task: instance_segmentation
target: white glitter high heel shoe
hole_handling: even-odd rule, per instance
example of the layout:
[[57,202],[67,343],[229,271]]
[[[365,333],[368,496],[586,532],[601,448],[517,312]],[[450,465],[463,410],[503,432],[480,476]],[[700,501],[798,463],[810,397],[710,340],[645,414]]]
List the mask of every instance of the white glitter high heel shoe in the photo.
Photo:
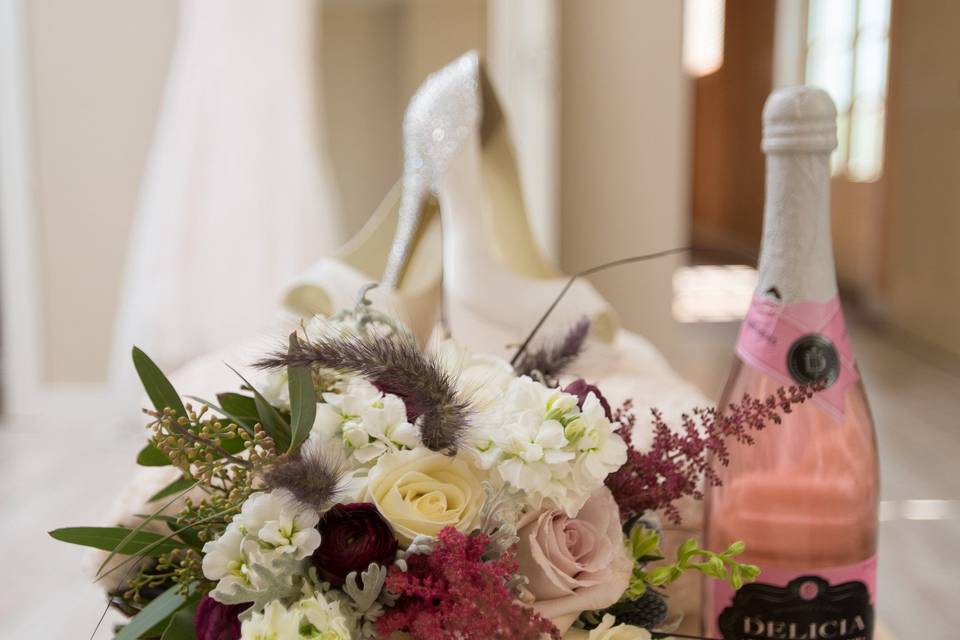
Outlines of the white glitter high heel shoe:
[[[443,287],[445,320],[453,337],[475,351],[501,353],[520,342],[565,285],[567,279],[545,259],[532,237],[524,205],[515,158],[503,113],[476,52],[469,52],[426,79],[409,104],[404,121],[405,160],[399,225],[384,276],[384,285],[397,286],[413,264],[411,250],[438,206],[443,228]],[[606,342],[612,341],[619,325],[615,313],[588,282],[577,281],[551,316],[545,329],[564,330],[584,316],[590,318],[592,338]]]
[[[354,307],[362,287],[379,282],[386,266],[392,242],[398,226],[401,188],[399,184],[394,186],[362,229],[332,256],[320,259],[293,281],[283,293],[282,304],[285,310],[301,317],[310,317],[318,314],[329,316],[342,309]],[[377,308],[402,320],[413,333],[420,344],[425,344],[432,334],[440,316],[442,294],[441,281],[441,245],[439,220],[427,216],[409,244],[409,266],[393,287],[379,287],[366,294]]]

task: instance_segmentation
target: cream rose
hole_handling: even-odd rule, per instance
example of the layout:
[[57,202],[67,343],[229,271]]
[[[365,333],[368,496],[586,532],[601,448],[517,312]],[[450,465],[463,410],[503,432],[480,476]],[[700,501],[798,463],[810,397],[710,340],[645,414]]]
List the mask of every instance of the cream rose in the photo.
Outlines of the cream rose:
[[651,636],[649,632],[642,628],[625,624],[615,625],[615,618],[609,614],[604,616],[602,623],[596,628],[588,632],[582,629],[571,629],[563,636],[564,640],[650,640]]
[[464,460],[434,452],[422,447],[415,449],[384,454],[370,472],[368,480],[368,493],[380,512],[390,523],[401,542],[409,544],[416,535],[436,536],[443,528],[450,526],[464,532],[470,531],[486,497],[476,471]]
[[536,611],[553,622],[561,632],[566,631],[584,610],[603,609],[615,603],[627,588],[633,565],[625,551],[617,504],[609,490],[604,487],[593,493],[576,517],[568,517],[562,510],[544,510],[528,513],[520,519],[518,551],[519,573],[529,578],[528,588],[535,598],[533,606]]

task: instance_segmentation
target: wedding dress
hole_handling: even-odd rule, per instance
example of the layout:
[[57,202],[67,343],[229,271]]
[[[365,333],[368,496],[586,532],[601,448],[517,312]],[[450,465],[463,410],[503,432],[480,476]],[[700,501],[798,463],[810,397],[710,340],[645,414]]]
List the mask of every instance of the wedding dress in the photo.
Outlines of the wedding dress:
[[138,344],[167,371],[194,357],[237,341],[271,324],[282,287],[317,257],[336,248],[342,239],[338,201],[325,148],[317,58],[320,8],[313,0],[266,3],[255,0],[181,0],[179,32],[131,236],[125,280],[116,319],[110,377],[125,400],[134,397],[136,380],[130,365],[130,346]]

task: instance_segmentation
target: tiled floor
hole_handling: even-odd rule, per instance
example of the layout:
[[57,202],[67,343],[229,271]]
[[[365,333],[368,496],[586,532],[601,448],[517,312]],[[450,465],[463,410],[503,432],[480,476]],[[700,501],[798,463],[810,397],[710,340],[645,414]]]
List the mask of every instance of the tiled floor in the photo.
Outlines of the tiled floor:
[[[853,338],[878,424],[883,478],[882,491],[887,519],[881,524],[880,614],[902,640],[951,638],[960,626],[960,607],[956,606],[960,575],[960,478],[956,460],[960,453],[960,372],[951,362],[939,363],[874,330],[854,326]],[[130,471],[142,433],[132,426],[123,439],[109,440],[96,418],[80,416],[53,425],[19,420],[0,425],[0,509],[0,547],[5,555],[0,592],[0,639],[88,638],[100,614],[103,599],[81,570],[82,549],[49,540],[44,531],[60,526],[97,523]],[[735,324],[718,323],[678,326],[679,347],[673,358],[676,367],[711,396],[718,391],[727,367],[736,330]],[[95,638],[110,638],[109,618]],[[948,502],[917,502],[913,500],[935,500]]]

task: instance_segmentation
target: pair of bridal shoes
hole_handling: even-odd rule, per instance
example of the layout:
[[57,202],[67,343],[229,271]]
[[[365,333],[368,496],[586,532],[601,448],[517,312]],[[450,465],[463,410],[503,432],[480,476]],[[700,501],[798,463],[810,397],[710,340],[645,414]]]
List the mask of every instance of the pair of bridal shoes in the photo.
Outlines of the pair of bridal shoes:
[[[422,343],[430,337],[441,314],[450,336],[475,351],[504,354],[525,336],[567,281],[543,256],[532,235],[524,206],[514,151],[500,105],[477,52],[470,52],[427,78],[411,100],[403,122],[404,174],[368,223],[335,257],[320,260],[291,286],[283,298],[284,307],[300,316],[327,314],[354,303],[358,290],[367,283],[382,283],[370,296],[385,311],[401,317]],[[615,338],[618,322],[612,309],[589,283],[577,281],[548,321],[545,330],[567,328],[585,315],[591,320],[591,338],[608,343]]]

